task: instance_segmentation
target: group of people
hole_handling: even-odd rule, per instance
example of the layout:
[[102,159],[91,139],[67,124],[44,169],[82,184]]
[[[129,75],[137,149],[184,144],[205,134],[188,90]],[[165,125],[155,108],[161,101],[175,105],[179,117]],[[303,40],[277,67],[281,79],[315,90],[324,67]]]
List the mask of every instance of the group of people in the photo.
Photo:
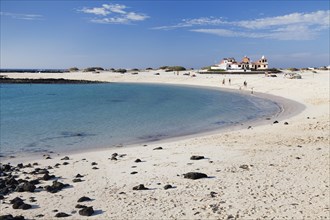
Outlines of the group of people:
[[[231,79],[229,77],[228,83],[229,81],[229,85],[231,85]],[[225,79],[223,79],[222,84],[225,85]]]
[[[243,83],[244,88],[247,88],[247,82],[246,79]],[[226,83],[225,77],[222,81],[222,85],[225,85]],[[231,80],[229,77],[228,82],[230,86],[231,84]],[[253,91],[253,87],[251,87],[251,94],[255,93]],[[243,88],[240,86],[239,89],[240,90]]]
[[[225,85],[226,82],[225,77],[222,81],[222,85]],[[246,89],[247,85],[247,82],[245,81],[244,80],[243,85]],[[231,84],[231,80],[229,77],[228,82],[230,86]]]

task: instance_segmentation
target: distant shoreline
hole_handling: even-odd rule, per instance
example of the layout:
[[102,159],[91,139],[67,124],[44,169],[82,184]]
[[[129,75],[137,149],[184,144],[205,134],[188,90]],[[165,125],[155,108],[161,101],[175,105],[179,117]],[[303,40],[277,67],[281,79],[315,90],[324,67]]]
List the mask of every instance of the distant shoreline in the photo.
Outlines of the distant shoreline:
[[25,78],[21,79],[17,78],[9,78],[5,77],[1,78],[0,76],[0,84],[87,84],[106,83],[110,83],[108,82],[95,81],[85,80],[75,80],[59,78],[59,79],[52,78],[42,79],[37,79]]

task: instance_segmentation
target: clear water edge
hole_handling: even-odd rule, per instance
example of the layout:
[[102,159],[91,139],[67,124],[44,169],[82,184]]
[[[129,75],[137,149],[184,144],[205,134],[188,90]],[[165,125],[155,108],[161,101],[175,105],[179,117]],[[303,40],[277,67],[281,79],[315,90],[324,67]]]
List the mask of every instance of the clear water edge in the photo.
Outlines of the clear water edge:
[[[87,147],[77,149],[71,148],[58,148],[50,145],[47,149],[41,147],[40,151],[36,150],[29,152],[29,154],[34,154],[46,153],[50,151],[61,152],[93,151],[96,149],[102,149],[120,145],[122,144],[126,146],[146,143],[152,141],[168,140],[174,138],[193,135],[222,129],[222,130],[239,128],[240,124],[258,120],[267,117],[271,117],[280,113],[281,109],[274,101],[256,98],[249,95],[228,93],[226,92],[220,92],[230,96],[234,95],[256,103],[254,103],[255,105],[262,104],[259,108],[261,114],[249,116],[246,118],[236,121],[230,120],[226,122],[218,119],[214,120],[214,114],[210,116],[214,123],[219,123],[214,126],[205,126],[205,123],[201,126],[196,126],[191,130],[187,130],[173,129],[176,131],[167,133],[166,132],[154,133],[150,135],[147,135],[143,138],[139,138],[123,141],[119,141],[115,143],[104,142],[94,142],[87,143],[93,148]],[[94,137],[99,135],[86,132],[73,132],[68,130],[66,131],[62,131],[61,135],[57,136],[54,135],[45,139],[39,139],[39,142],[48,142],[55,139],[55,142],[60,143],[62,139],[76,139],[73,143],[69,143],[69,145],[83,145],[83,140],[87,137]],[[166,85],[165,87],[173,89],[179,89],[182,94],[182,90],[188,89],[188,93],[192,91],[192,90],[200,92],[206,96],[201,95],[202,98],[209,96],[211,91],[211,96],[219,92],[219,90],[191,87],[179,86],[170,86]],[[7,155],[15,154],[16,155],[20,155],[19,151],[22,150],[25,155],[28,151],[28,144],[26,146],[17,151],[17,149],[12,152],[8,152]],[[162,100],[157,100],[156,104],[169,102],[169,96],[161,96]],[[198,115],[195,115],[187,121],[191,120],[199,122],[198,120],[204,121],[205,112],[202,112],[202,118],[199,119],[193,118]],[[273,110],[266,113],[262,108],[265,104],[267,103],[267,108]],[[41,105],[47,106],[52,102],[48,100],[48,101],[41,103]],[[112,99],[112,102],[117,103],[121,103],[121,99]],[[209,103],[206,99],[207,104],[213,103],[218,99],[212,100],[212,97]],[[159,88],[160,85],[152,85],[148,84],[147,86],[155,87]],[[57,118],[58,120],[63,119],[63,115],[60,114]],[[132,86],[132,84],[125,84],[120,83],[115,85],[125,85]],[[3,101],[1,101],[2,106],[1,119],[3,115]],[[48,92],[49,97],[55,95]],[[1,146],[1,153],[4,154],[3,149]],[[1,127],[1,135],[3,135],[3,130]],[[153,120],[158,118],[153,116]],[[85,131],[94,130],[92,129],[88,129]],[[140,84],[136,86],[145,86]],[[2,93],[0,97],[4,97]],[[152,105],[156,103],[148,103]],[[176,109],[176,110],[180,109],[180,106]],[[215,109],[211,108],[211,112]],[[3,120],[1,120],[1,124],[3,124]],[[169,128],[173,125],[169,124]],[[85,87],[87,85],[80,85]],[[186,110],[187,108],[182,109]],[[23,105],[27,103],[23,103]],[[102,104],[102,102],[98,104]]]

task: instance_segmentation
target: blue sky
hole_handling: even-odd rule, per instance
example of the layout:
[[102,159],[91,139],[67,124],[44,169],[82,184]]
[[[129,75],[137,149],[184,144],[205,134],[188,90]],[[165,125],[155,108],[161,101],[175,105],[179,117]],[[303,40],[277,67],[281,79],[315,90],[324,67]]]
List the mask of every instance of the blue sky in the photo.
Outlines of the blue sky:
[[224,57],[234,57],[238,60],[247,55],[254,61],[265,55],[269,60],[271,67],[309,67],[329,65],[329,36],[330,4],[328,0],[314,1],[299,0],[255,1],[112,1],[69,1],[57,1],[1,0],[0,14],[1,18],[1,68],[59,68],[99,66],[106,68],[136,68],[157,67],[165,65],[181,65],[187,67],[199,68],[217,63]]

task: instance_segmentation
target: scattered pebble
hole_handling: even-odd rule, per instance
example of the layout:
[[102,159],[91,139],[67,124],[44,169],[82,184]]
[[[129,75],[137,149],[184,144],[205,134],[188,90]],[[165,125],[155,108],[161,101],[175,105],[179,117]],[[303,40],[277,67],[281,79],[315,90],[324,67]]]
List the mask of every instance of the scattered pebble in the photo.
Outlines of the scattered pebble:
[[245,165],[241,165],[238,167],[245,170],[249,170],[249,165],[247,165],[243,164]]
[[15,217],[10,214],[8,215],[1,215],[0,218],[2,220],[25,220],[24,216],[19,215],[21,216],[15,216]]
[[82,180],[78,178],[77,178],[73,179],[74,184],[75,183],[80,182],[82,182]]
[[67,160],[71,159],[67,156],[66,156],[61,159],[62,160]]
[[86,208],[87,206],[79,204],[78,204],[74,207],[77,208]]
[[216,196],[217,193],[212,191],[211,190],[210,195],[212,198]]
[[81,202],[89,201],[93,200],[88,197],[84,196],[80,198],[79,198],[77,202]]
[[70,216],[70,215],[63,212],[60,212],[56,214],[55,217],[59,218],[63,217],[66,217]]
[[184,178],[196,180],[197,179],[203,178],[207,178],[208,176],[206,174],[197,172],[189,172],[185,174],[183,174]]
[[173,188],[172,185],[168,184],[164,186],[164,188],[165,190]]
[[133,190],[148,190],[148,188],[147,188],[142,184],[137,185],[139,186],[135,186],[134,185]]
[[204,159],[204,156],[192,156],[191,155],[190,160],[199,160]]
[[79,209],[79,214],[83,216],[91,216],[94,212],[92,205],[91,207],[86,207],[80,210]]

